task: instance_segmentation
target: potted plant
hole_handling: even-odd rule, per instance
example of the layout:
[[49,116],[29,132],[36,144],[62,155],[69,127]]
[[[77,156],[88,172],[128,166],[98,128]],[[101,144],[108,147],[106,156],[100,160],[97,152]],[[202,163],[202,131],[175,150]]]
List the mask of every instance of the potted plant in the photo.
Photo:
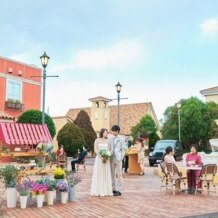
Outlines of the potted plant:
[[45,194],[47,191],[47,185],[43,184],[38,184],[40,183],[35,182],[32,187],[32,194],[35,195],[36,195],[37,205],[37,207],[40,207],[38,208],[42,207],[43,203],[43,199]]
[[4,182],[7,190],[7,207],[10,208],[15,208],[16,206],[17,194],[16,187],[18,172],[19,171],[18,168],[12,165],[8,165],[1,169],[0,173],[1,177],[3,177]]
[[81,176],[77,173],[70,173],[69,175],[68,173],[67,179],[69,187],[69,191],[68,193],[69,197],[69,201],[74,201],[76,198],[76,192],[75,187],[78,183],[82,181]]
[[21,184],[17,185],[16,188],[20,196],[20,206],[22,209],[26,208],[27,204],[27,200],[28,196],[30,193],[30,182],[27,180],[23,180]]
[[53,205],[54,197],[55,194],[54,194],[57,182],[56,184],[56,180],[55,180],[48,178],[46,179],[47,191],[47,204],[49,205]]
[[58,182],[56,188],[61,194],[61,203],[65,204],[67,202],[68,192],[69,187],[67,183],[63,181],[62,182]]

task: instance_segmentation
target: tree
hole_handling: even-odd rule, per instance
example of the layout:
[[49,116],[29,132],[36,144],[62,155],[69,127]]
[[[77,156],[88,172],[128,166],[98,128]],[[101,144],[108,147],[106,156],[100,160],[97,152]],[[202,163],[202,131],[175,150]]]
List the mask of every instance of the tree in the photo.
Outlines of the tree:
[[81,129],[76,125],[73,123],[66,123],[58,133],[57,138],[58,143],[63,145],[64,149],[64,150],[68,156],[75,156],[77,153],[79,148],[80,151],[81,150],[83,145],[84,145],[85,141],[84,135],[82,129]]
[[[192,97],[188,99],[183,99],[178,102],[181,104],[180,112],[181,116],[180,118],[181,130],[181,139],[183,144],[186,148],[192,144],[197,144],[200,149],[206,149],[208,144],[208,140],[214,136],[218,132],[216,127],[215,120],[218,116],[218,105],[214,103],[205,103],[195,97]],[[175,105],[168,107],[164,113],[165,121],[162,130],[162,134],[164,139],[178,139],[178,110],[175,103]]]
[[148,115],[142,117],[138,124],[135,126],[131,128],[131,135],[133,136],[134,140],[134,142],[136,138],[140,136],[145,138],[149,138],[149,147],[153,146],[156,142],[158,139],[159,141],[159,136],[157,134],[157,128],[155,123],[152,117]]
[[[38,124],[42,124],[42,112],[38,110],[27,110],[19,116],[17,122],[20,123],[27,123]],[[56,132],[55,124],[54,123],[51,117],[45,113],[45,124],[47,124],[47,126],[51,135],[52,139],[55,136]]]
[[82,110],[78,113],[78,114],[74,122],[74,123],[84,131],[85,141],[88,147],[89,152],[90,151],[94,151],[94,142],[96,138],[97,137],[91,122],[89,116],[86,111]]

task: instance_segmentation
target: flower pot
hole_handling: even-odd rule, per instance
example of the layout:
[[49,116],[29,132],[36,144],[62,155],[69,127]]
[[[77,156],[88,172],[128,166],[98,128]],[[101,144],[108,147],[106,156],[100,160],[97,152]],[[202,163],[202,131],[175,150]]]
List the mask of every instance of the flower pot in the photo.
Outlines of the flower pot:
[[21,209],[25,209],[27,205],[27,200],[28,196],[20,196],[20,205]]
[[75,186],[71,186],[73,187],[69,187],[68,195],[69,197],[69,201],[75,201],[76,199],[76,193]]
[[7,188],[7,207],[10,208],[15,208],[16,206],[17,195],[17,191],[16,188]]
[[47,202],[47,193],[45,193],[43,199],[43,203],[46,202]]
[[66,204],[67,202],[68,192],[61,192],[61,203]]
[[43,201],[44,195],[37,195],[36,197],[37,203],[37,207],[40,208],[43,206]]
[[27,198],[27,206],[31,206],[32,204],[32,194],[29,194]]
[[47,204],[49,205],[53,205],[54,199],[54,191],[47,191]]

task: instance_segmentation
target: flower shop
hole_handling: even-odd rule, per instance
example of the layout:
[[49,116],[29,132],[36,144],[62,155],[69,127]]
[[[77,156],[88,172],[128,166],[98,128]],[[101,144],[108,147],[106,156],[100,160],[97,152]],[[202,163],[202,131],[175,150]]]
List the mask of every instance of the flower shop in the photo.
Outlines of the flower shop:
[[[75,192],[75,187],[81,180],[80,175],[59,167],[46,164],[45,158],[51,153],[53,147],[51,143],[52,139],[49,132],[47,125],[35,124],[7,123],[0,122],[0,183],[3,184],[6,190],[6,194],[2,195],[6,200],[8,208],[14,208],[18,206],[24,208],[32,206],[41,207],[44,205],[52,205],[56,202],[65,204],[69,201],[75,201],[76,197]],[[20,157],[28,161],[24,163],[16,162]],[[37,165],[35,160],[35,159],[37,159]]]

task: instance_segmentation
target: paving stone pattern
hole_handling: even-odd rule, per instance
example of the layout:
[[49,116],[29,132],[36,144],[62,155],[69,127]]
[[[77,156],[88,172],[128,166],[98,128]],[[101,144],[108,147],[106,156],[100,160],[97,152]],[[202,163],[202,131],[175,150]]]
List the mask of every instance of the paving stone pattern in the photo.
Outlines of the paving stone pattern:
[[84,217],[93,218],[97,217],[120,218],[124,217],[135,218],[160,218],[195,217],[210,218],[218,217],[218,193],[213,193],[206,197],[202,194],[192,195],[187,195],[184,193],[177,193],[174,197],[171,190],[165,192],[165,190],[160,191],[160,187],[161,181],[159,177],[154,174],[154,167],[149,167],[147,162],[145,168],[145,175],[143,176],[128,174],[124,174],[124,184],[122,196],[114,197],[93,197],[89,195],[94,159],[87,159],[87,172],[81,171],[80,173],[83,179],[81,183],[77,185],[76,189],[77,191],[77,200],[74,202],[70,202],[66,204],[55,202],[53,206],[47,206],[45,203],[42,208],[37,208],[36,203],[25,209],[19,209],[19,202],[16,209],[7,209],[5,198],[0,209],[0,217],[9,218],[56,218],[67,217],[65,218]]

